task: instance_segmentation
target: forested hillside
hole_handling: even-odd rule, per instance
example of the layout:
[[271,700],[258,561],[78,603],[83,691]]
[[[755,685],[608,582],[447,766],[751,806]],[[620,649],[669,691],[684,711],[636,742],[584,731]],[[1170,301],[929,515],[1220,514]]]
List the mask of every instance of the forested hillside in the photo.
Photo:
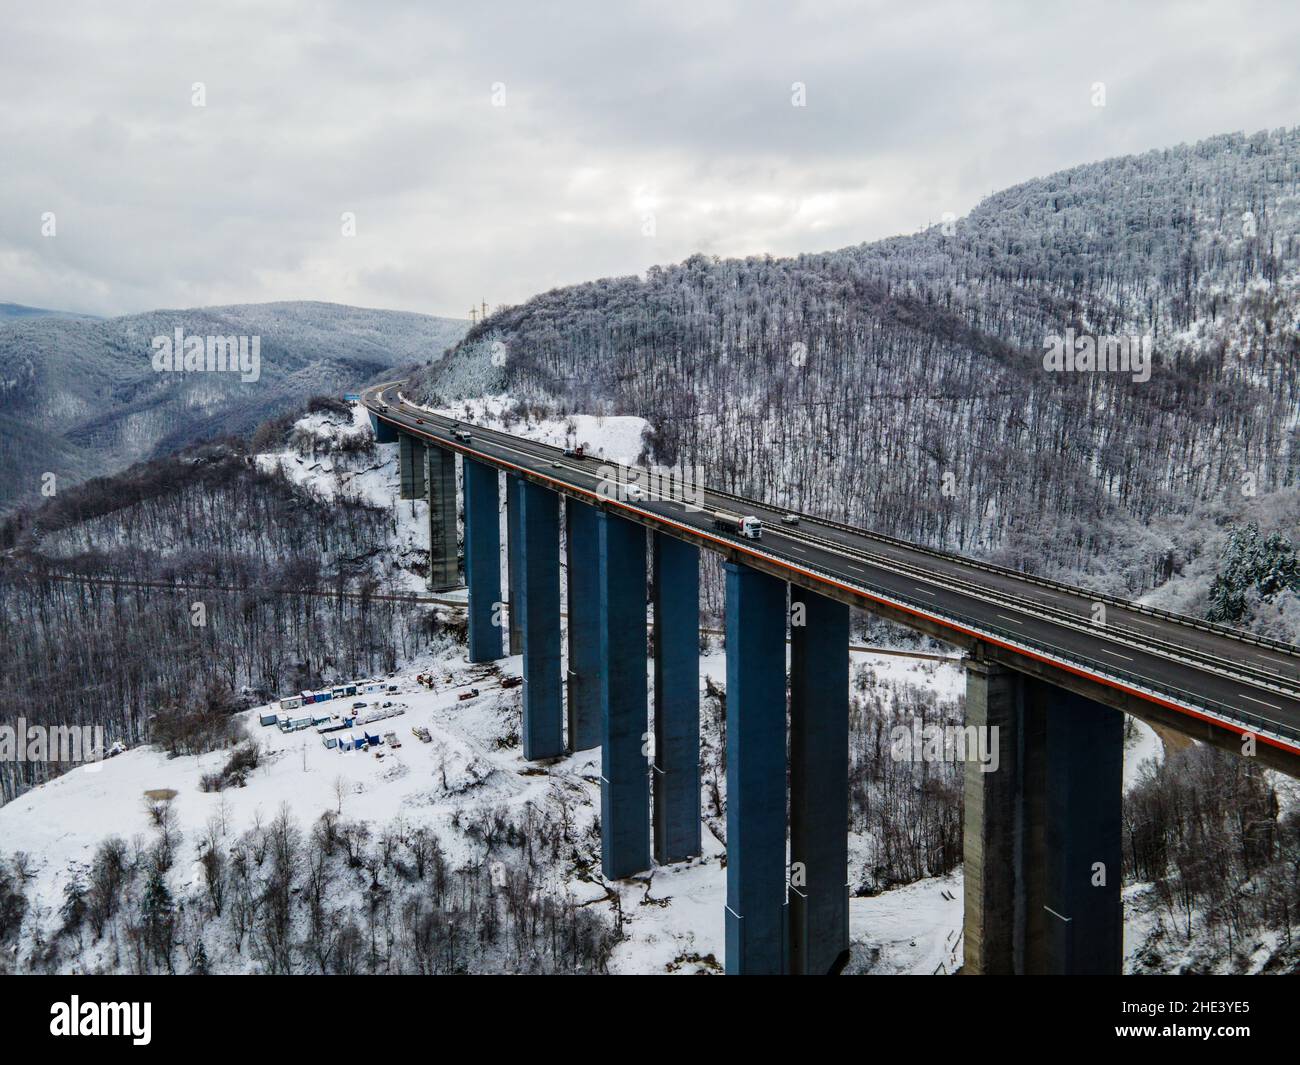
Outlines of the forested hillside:
[[[307,301],[161,311],[103,320],[61,316],[23,316],[0,322],[0,513],[43,498],[46,474],[53,474],[56,490],[204,440],[248,433],[268,417],[297,408],[311,395],[357,390],[398,368],[435,358],[464,332],[464,321]],[[153,365],[153,338],[172,337],[177,329],[192,337],[259,337],[259,365],[256,380],[242,381],[238,372],[157,372]]]
[[[230,440],[187,450],[69,490],[39,509],[20,511],[0,528],[0,642],[5,648],[5,683],[0,688],[0,721],[104,726],[107,741],[133,745],[147,738],[176,749],[203,748],[235,709],[283,692],[392,669],[428,644],[439,627],[429,607],[401,598],[409,592],[394,543],[398,513],[346,495],[325,500],[295,485],[277,469],[258,467],[247,444]],[[0,762],[0,805],[60,769],[47,762]],[[265,426],[256,446],[286,447],[293,418]],[[341,404],[340,420],[351,422],[350,409]],[[368,438],[354,445],[367,451],[374,446]]]
[[[1300,237],[1300,130],[1240,135],[1084,166],[1023,184],[990,197],[964,218],[909,236],[791,259],[718,260],[697,256],[677,265],[552,291],[495,314],[471,330],[446,360],[418,372],[410,391],[432,403],[491,387],[554,410],[637,414],[654,422],[651,461],[700,463],[710,482],[890,533],[1136,594],[1180,571],[1188,560],[1173,534],[1174,524],[1204,507],[1266,495],[1298,481],[1297,413],[1300,396],[1297,277]],[[1068,329],[1096,337],[1149,335],[1154,359],[1148,381],[1129,373],[1051,373],[1043,368],[1045,346]]]

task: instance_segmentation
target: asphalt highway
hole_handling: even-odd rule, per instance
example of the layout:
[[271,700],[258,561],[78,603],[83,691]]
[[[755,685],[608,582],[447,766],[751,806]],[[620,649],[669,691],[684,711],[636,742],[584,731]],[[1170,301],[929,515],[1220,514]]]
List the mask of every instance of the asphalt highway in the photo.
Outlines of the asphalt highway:
[[[1084,590],[1053,584],[804,514],[795,525],[783,522],[786,512],[765,503],[707,489],[686,501],[668,485],[652,485],[639,499],[619,487],[632,478],[627,469],[602,458],[565,456],[561,449],[469,423],[459,423],[401,400],[399,384],[368,390],[362,400],[373,414],[406,432],[502,468],[522,470],[582,494],[631,520],[681,526],[706,537],[719,548],[757,553],[803,577],[831,582],[860,594],[864,610],[882,601],[951,628],[1036,654],[1040,660],[1064,662],[1133,695],[1191,709],[1253,731],[1277,745],[1300,752],[1300,648],[1257,642],[1110,598],[1104,600]],[[753,540],[715,528],[714,511],[759,517],[764,524],[761,540]],[[453,436],[458,423],[472,435],[468,443]]]

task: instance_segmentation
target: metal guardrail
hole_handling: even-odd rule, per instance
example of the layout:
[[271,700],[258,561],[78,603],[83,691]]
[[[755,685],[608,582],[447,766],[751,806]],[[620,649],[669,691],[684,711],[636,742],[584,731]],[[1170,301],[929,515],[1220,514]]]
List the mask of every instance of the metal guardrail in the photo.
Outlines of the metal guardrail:
[[[1300,658],[1299,646],[1163,608],[1149,606],[1106,593],[1100,593],[1062,582],[980,560],[972,559],[952,552],[913,543],[903,539],[814,515],[799,513],[800,518],[853,535],[864,537],[937,558],[1078,596],[1085,599],[1118,607],[1269,649]],[[706,488],[712,494],[779,512],[786,508],[715,488]]]
[[[954,623],[982,635],[991,636],[1015,648],[1044,653],[1067,664],[1076,666],[1139,692],[1166,697],[1184,705],[1186,709],[1203,712],[1223,720],[1225,724],[1238,725],[1254,733],[1278,738],[1300,750],[1300,729],[1253,713],[1191,691],[1152,680],[1041,639],[1027,640],[1024,635],[953,610],[915,599],[902,593],[873,587],[864,582],[849,579],[809,563],[799,562],[798,567],[818,574],[838,584],[863,587],[884,599]],[[774,561],[789,566],[789,561],[768,555]]]
[[1104,635],[1123,645],[1159,655],[1193,667],[1215,671],[1294,698],[1300,697],[1295,687],[1296,681],[1279,673],[1258,668],[1137,631],[1118,622],[1101,625],[1090,624],[1087,618],[1048,603],[1042,603],[1011,592],[988,588],[959,576],[949,575],[939,576],[910,562],[823,538],[804,534],[802,540],[865,562],[876,567],[924,581],[935,582],[938,586],[957,593],[1004,605],[1079,631]]

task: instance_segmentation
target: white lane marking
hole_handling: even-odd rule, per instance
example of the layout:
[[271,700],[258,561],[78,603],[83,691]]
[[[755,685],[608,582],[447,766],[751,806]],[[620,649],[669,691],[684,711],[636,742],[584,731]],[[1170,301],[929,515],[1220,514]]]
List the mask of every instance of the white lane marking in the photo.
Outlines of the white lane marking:
[[1022,621],[1014,618],[1009,617],[1005,615],[997,614],[996,616],[1003,619],[1019,625],[1024,623]]
[[1133,623],[1139,624],[1149,628],[1158,629],[1163,628],[1164,626],[1149,622],[1136,618],[1127,618],[1127,620]]
[[1133,659],[1127,656],[1122,655],[1104,648],[1098,648],[1104,653],[1106,653],[1129,662],[1133,662]]
[[806,550],[803,548],[793,544],[787,544],[786,547],[790,550],[796,551],[800,553],[806,553]]
[[937,594],[933,591],[929,591],[918,586],[914,586],[914,590],[923,594],[933,597]]
[[1282,707],[1252,697],[1248,695],[1242,694],[1240,697],[1275,710],[1282,710]]
[[846,564],[848,569],[854,570],[859,573],[865,573],[866,571],[859,567],[855,566],[851,564]]

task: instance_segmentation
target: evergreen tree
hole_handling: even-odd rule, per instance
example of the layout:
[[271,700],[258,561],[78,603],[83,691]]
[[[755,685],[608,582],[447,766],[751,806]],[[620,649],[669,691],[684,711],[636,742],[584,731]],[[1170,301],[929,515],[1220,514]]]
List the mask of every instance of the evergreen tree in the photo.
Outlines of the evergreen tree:
[[1211,621],[1233,623],[1241,622],[1249,613],[1249,593],[1254,590],[1261,601],[1271,603],[1280,593],[1300,591],[1300,562],[1297,558],[1294,546],[1288,538],[1276,533],[1262,540],[1257,522],[1251,522],[1243,528],[1234,526],[1220,560],[1219,568],[1210,588],[1211,605],[1206,616]]
[[141,904],[142,928],[146,946],[157,960],[166,962],[170,968],[174,919],[174,901],[162,870],[154,869],[150,874]]

